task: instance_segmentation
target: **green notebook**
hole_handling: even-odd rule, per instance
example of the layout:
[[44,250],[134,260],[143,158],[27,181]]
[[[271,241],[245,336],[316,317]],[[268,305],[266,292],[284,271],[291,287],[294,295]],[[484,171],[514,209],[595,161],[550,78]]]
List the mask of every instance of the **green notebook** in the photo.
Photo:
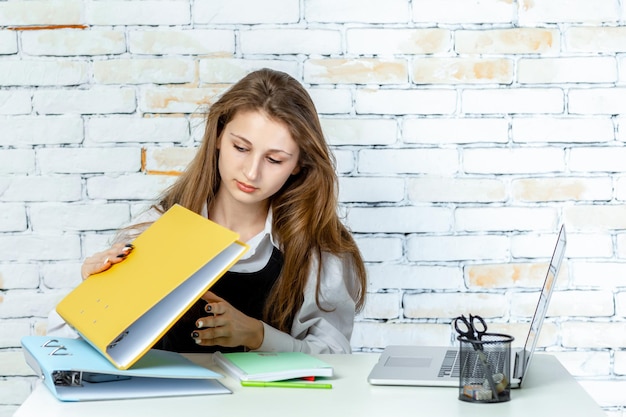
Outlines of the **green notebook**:
[[217,364],[232,376],[243,381],[279,381],[291,379],[313,377],[333,377],[333,369],[331,365],[317,358],[302,352],[241,352],[227,353],[215,352],[214,359]]

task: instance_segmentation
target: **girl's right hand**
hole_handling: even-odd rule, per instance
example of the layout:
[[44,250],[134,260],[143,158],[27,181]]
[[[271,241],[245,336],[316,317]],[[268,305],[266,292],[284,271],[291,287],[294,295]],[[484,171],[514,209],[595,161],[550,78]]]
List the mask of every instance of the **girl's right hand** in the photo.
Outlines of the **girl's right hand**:
[[81,268],[81,275],[83,280],[87,279],[90,275],[100,273],[110,268],[114,264],[122,262],[132,250],[134,248],[132,244],[128,243],[128,244],[119,243],[114,245],[109,249],[95,254],[85,259]]

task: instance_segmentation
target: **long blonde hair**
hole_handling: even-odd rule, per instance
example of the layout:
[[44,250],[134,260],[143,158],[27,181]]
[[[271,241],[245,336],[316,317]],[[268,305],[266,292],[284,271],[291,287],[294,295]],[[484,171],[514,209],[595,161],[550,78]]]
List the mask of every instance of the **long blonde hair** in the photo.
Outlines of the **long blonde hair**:
[[347,282],[348,288],[357,287],[354,296],[358,312],[364,304],[366,285],[366,273],[362,258],[354,239],[340,220],[337,211],[337,179],[334,159],[325,140],[314,104],[303,86],[288,74],[268,69],[262,69],[249,74],[224,93],[209,109],[202,143],[186,170],[161,198],[160,207],[165,210],[177,203],[199,214],[206,203],[210,212],[220,183],[218,168],[218,141],[224,128],[239,110],[261,110],[273,119],[284,122],[300,149],[299,172],[291,176],[283,187],[269,199],[273,214],[272,232],[280,243],[284,259],[282,271],[267,300],[264,315],[266,321],[282,331],[289,331],[293,320],[304,299],[304,290],[313,259],[318,260],[316,301],[319,307],[328,311],[332,306],[323,306],[319,296],[323,251],[351,260],[354,265],[356,286]]

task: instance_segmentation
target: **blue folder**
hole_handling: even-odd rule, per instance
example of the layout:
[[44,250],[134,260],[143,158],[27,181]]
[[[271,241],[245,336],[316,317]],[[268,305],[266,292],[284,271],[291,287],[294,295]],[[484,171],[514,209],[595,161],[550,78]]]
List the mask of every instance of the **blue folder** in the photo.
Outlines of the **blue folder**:
[[129,369],[121,371],[83,339],[41,336],[25,336],[21,341],[26,362],[40,377],[56,398],[62,401],[82,401],[196,395],[227,394],[232,392],[217,381],[222,375],[194,363],[178,353],[151,349]]

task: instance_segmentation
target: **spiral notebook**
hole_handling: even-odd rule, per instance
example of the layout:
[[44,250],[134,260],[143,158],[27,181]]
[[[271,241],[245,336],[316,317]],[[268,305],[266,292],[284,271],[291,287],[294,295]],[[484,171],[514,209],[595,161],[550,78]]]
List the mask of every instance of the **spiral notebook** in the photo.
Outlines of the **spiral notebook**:
[[90,276],[65,297],[56,307],[57,313],[89,343],[119,369],[127,369],[140,359],[171,327],[248,249],[247,245],[238,241],[239,236],[234,232],[179,205],[174,205],[133,241],[134,248],[123,262],[114,265],[106,271]]
[[[459,381],[458,348],[439,346],[426,346],[395,345],[387,346],[368,376],[368,382],[373,385],[398,385],[458,387]],[[511,360],[511,387],[519,389],[528,370],[532,356],[534,352],[564,255],[566,246],[566,234],[565,229],[563,225],[560,230],[535,311],[523,349],[512,349],[514,360]]]

